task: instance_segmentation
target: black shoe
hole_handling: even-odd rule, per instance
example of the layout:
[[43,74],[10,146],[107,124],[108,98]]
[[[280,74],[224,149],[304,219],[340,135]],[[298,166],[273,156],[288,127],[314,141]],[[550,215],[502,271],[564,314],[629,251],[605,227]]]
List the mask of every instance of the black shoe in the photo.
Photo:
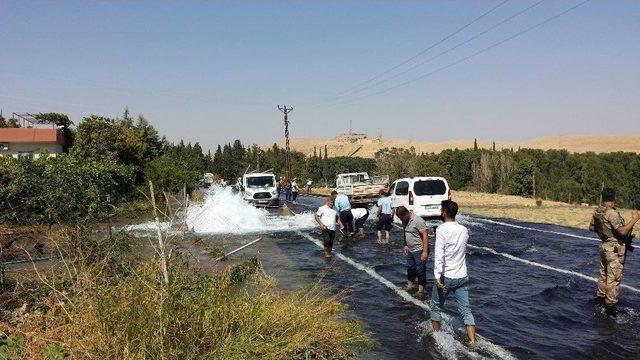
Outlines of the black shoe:
[[614,316],[614,317],[617,316],[617,308],[616,304],[612,304],[610,305],[605,305],[605,311],[607,315]]

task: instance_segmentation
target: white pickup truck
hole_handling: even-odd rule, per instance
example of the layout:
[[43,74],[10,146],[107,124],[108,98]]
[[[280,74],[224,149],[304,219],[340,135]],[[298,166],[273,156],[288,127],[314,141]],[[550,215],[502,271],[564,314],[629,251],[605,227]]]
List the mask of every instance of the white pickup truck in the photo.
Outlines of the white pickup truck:
[[276,184],[276,178],[274,174],[269,172],[262,173],[248,173],[244,174],[241,180],[241,191],[245,200],[253,204],[261,206],[276,207],[280,205]]
[[389,176],[387,175],[370,177],[367,172],[359,172],[355,173],[348,173],[338,174],[336,177],[336,187],[335,189],[338,193],[347,195],[351,203],[355,205],[367,205],[376,203],[379,196],[380,190],[386,189],[389,183]]

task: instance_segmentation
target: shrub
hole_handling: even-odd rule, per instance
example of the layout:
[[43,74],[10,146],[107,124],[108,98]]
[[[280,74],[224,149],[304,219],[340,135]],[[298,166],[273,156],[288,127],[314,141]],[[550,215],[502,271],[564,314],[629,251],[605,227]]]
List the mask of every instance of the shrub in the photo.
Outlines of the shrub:
[[[45,302],[53,305],[48,309],[31,313],[10,337],[18,340],[6,345],[13,355],[19,347],[23,357],[40,358],[45,354],[66,355],[72,358],[152,359],[161,358],[195,359],[204,358],[235,359],[335,359],[354,358],[359,350],[369,346],[369,337],[356,321],[343,318],[346,307],[339,302],[337,296],[327,297],[317,288],[303,291],[283,292],[277,289],[272,278],[255,275],[260,273],[257,258],[253,259],[212,276],[199,275],[176,264],[172,264],[172,279],[168,286],[161,286],[158,263],[153,261],[144,261],[134,266],[130,263],[130,273],[103,271],[105,262],[100,261],[93,266],[80,266],[78,275],[65,281],[48,281],[52,287],[59,286]],[[69,267],[77,268],[71,260]]]
[[120,165],[109,162],[99,162],[80,159],[65,154],[54,158],[40,158],[35,161],[5,157],[0,159],[0,220],[18,224],[72,222],[87,218],[99,219],[103,217],[111,210],[107,203],[108,197],[113,204],[129,199],[134,188],[135,170],[132,166]]

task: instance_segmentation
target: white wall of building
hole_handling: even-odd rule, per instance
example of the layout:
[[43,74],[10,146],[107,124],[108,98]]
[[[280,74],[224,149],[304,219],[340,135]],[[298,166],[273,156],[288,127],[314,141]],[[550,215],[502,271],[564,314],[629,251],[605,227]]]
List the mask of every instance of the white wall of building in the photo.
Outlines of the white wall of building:
[[29,153],[33,153],[33,158],[37,159],[43,151],[47,150],[50,156],[55,156],[63,151],[62,145],[58,144],[29,143],[28,143],[8,143],[9,150],[0,150],[0,156],[12,156],[17,158],[22,153],[28,154]]

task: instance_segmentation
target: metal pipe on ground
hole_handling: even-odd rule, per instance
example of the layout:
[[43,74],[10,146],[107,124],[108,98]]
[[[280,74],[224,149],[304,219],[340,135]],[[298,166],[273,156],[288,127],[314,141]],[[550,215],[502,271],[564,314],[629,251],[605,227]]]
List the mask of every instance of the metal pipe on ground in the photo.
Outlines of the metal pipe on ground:
[[247,247],[256,243],[261,240],[262,240],[262,238],[258,238],[254,240],[232,251],[214,260],[214,262],[217,262]]

